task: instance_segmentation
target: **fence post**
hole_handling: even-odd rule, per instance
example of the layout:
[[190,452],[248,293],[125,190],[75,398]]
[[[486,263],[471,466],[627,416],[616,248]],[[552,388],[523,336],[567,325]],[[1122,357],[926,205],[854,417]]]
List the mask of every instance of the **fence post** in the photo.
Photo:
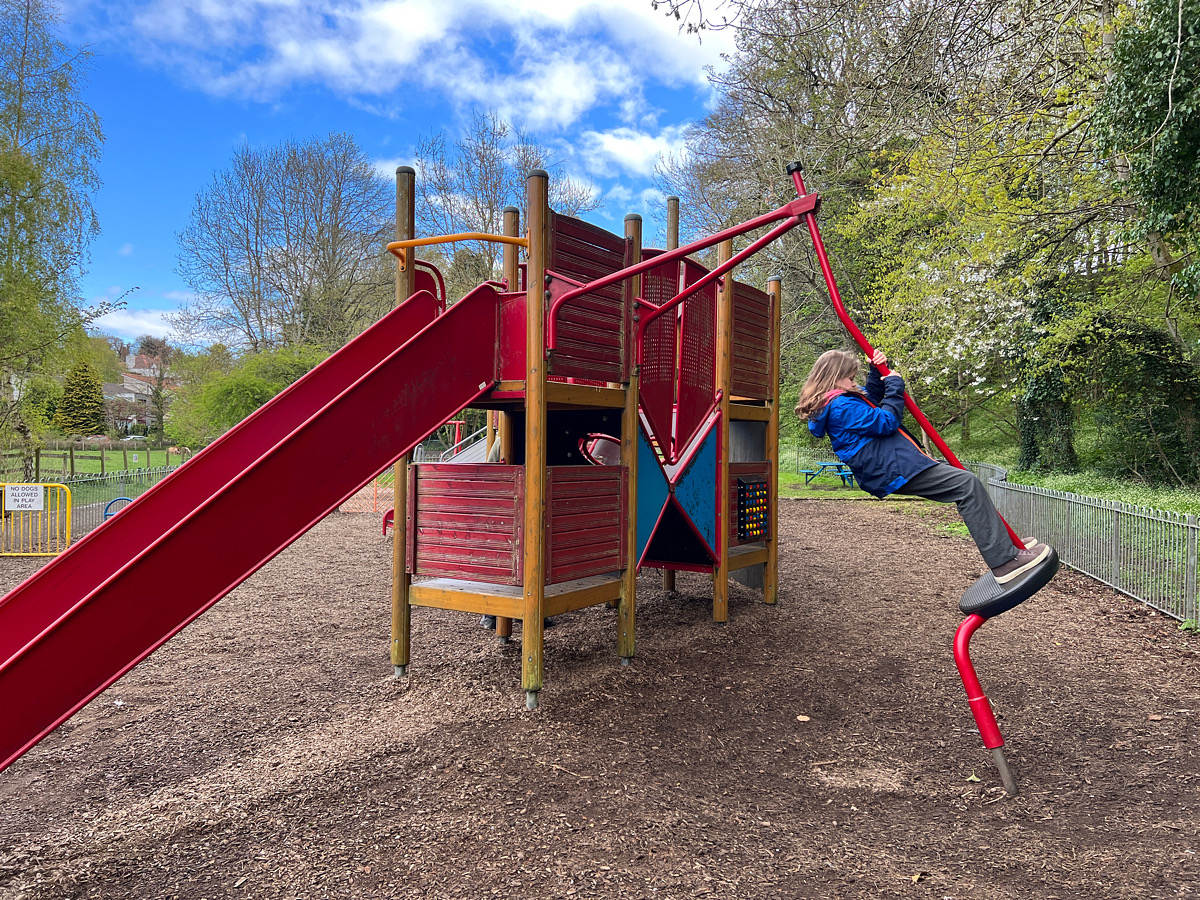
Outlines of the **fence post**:
[[1184,597],[1187,607],[1183,612],[1183,618],[1194,620],[1200,619],[1200,594],[1197,583],[1200,564],[1198,557],[1198,536],[1200,536],[1200,523],[1196,515],[1188,515],[1186,521],[1187,534],[1186,539],[1186,554],[1185,587]]
[[41,449],[39,448],[35,450],[35,474],[34,481],[41,483]]
[[1112,543],[1111,547],[1112,567],[1112,585],[1121,586],[1121,529],[1120,508],[1116,502],[1110,501],[1110,507],[1113,513]]
[[73,478],[75,474],[75,449],[73,443],[69,448],[70,474]]

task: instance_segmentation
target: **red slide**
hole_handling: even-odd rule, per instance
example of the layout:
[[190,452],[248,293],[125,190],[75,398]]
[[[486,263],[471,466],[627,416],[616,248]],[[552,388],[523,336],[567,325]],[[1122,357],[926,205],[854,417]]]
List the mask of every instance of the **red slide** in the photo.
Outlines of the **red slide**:
[[0,771],[226,594],[439,426],[497,383],[498,371],[499,293],[484,284],[438,317],[435,297],[422,290],[0,600]]

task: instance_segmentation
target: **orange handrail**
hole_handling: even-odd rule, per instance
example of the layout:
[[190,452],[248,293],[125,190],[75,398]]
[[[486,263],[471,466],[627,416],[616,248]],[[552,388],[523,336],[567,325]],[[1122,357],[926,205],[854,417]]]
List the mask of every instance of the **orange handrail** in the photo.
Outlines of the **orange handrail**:
[[455,234],[395,241],[388,244],[386,249],[398,258],[400,271],[406,271],[407,259],[406,250],[411,247],[425,246],[463,241],[483,241],[516,245],[528,249],[529,245],[528,237],[521,237],[475,232]]

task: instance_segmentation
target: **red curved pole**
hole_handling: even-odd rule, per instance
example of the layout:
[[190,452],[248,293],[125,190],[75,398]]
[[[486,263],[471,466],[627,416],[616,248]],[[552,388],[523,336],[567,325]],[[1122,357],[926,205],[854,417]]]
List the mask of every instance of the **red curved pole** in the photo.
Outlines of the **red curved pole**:
[[[803,214],[836,314],[853,339],[869,358],[874,355],[874,349],[850,317],[841,298],[813,211]],[[906,390],[904,397],[905,406],[951,465],[961,469],[965,468]],[[788,167],[799,197],[808,196],[799,165],[793,164]],[[1024,549],[1024,543],[1002,516],[1001,518],[1015,547]],[[891,370],[886,365],[878,367],[882,375],[887,375]]]
[[969,656],[969,647],[972,636],[987,620],[976,614],[972,614],[963,621],[956,632],[953,651],[955,663],[964,687],[972,713],[986,749],[1004,747],[1004,741],[997,724],[990,703],[983,690]]

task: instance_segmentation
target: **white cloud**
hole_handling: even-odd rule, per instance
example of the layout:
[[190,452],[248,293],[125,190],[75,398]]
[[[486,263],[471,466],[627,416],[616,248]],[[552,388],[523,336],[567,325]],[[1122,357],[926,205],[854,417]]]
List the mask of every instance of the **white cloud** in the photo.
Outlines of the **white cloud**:
[[347,95],[384,97],[399,89],[436,91],[455,105],[477,103],[493,107],[529,127],[567,127],[594,106],[611,105],[629,122],[644,120],[643,88],[649,81],[706,88],[705,66],[722,67],[721,54],[732,50],[732,34],[725,31],[706,33],[702,42],[694,35],[679,34],[676,20],[652,9],[649,0],[438,0],[354,0],[156,0],[128,6],[91,0],[91,14],[71,17],[94,43],[97,34],[121,43],[208,92],[270,100],[292,87],[318,84]]
[[98,330],[125,338],[133,339],[146,334],[161,338],[169,336],[172,330],[165,318],[168,312],[161,310],[130,310],[120,309],[109,313],[95,320],[92,325]]
[[125,242],[117,251],[120,256],[131,256],[134,250],[134,245],[129,242]]
[[619,183],[612,186],[604,198],[606,204],[621,205],[626,205],[633,199],[633,192],[627,187]]
[[646,177],[653,175],[655,167],[664,156],[678,155],[684,152],[686,125],[667,126],[656,135],[625,127],[603,132],[585,131],[582,136],[581,154],[589,170],[597,174],[613,174],[613,169],[618,168],[631,175]]
[[398,157],[393,158],[381,159],[373,161],[372,165],[376,173],[381,177],[389,181],[393,181],[396,177],[396,170],[398,166],[405,165],[415,168],[415,162],[412,158]]

